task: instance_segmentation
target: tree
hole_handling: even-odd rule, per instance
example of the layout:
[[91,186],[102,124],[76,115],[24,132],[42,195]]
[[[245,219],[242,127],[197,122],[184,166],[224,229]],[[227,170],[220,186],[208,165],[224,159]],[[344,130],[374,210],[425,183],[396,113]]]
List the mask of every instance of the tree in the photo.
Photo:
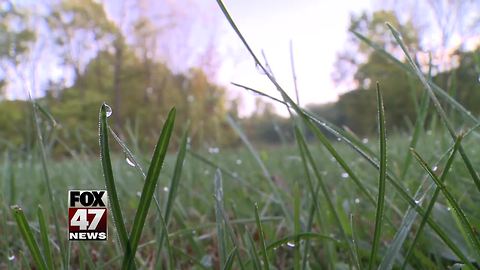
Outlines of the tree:
[[7,78],[13,73],[17,73],[17,68],[24,60],[36,38],[36,34],[29,26],[26,17],[26,11],[15,7],[11,2],[6,2],[0,6],[0,85],[0,94],[5,97],[4,89],[7,84],[12,81]]

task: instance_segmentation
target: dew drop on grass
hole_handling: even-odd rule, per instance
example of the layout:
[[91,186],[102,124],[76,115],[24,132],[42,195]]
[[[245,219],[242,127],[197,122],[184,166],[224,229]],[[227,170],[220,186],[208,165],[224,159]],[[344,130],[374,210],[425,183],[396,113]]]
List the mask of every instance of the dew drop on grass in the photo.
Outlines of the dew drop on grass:
[[367,144],[369,142],[368,138],[363,138],[362,141],[363,144]]
[[141,192],[139,191],[135,194],[139,197],[141,197]]
[[341,177],[345,179],[349,177],[349,174],[346,172],[345,172],[341,174]]
[[436,167],[435,165],[432,169],[433,172],[436,172],[438,169],[437,165]]
[[112,110],[110,106],[106,104],[105,103],[106,116],[107,118],[111,116],[112,114]]
[[355,201],[356,204],[359,204],[360,203],[360,199],[358,198],[356,198]]
[[164,192],[168,192],[169,190],[169,188],[165,186],[163,189]]
[[237,165],[241,165],[242,164],[242,160],[241,159],[237,159],[236,162]]
[[447,211],[451,211],[451,208],[449,207],[447,207]]
[[135,167],[135,165],[133,161],[127,156],[125,159],[126,162],[129,166],[134,167]]
[[337,139],[337,141],[341,142],[339,141],[343,140],[339,137]]
[[295,243],[291,242],[287,242],[287,246],[292,248],[295,247]]
[[15,255],[10,255],[12,256],[8,256],[8,260],[11,261],[15,260]]
[[208,150],[209,153],[212,154],[218,154],[220,150],[219,149],[218,147],[210,147]]
[[414,200],[417,205],[421,203],[421,200]]

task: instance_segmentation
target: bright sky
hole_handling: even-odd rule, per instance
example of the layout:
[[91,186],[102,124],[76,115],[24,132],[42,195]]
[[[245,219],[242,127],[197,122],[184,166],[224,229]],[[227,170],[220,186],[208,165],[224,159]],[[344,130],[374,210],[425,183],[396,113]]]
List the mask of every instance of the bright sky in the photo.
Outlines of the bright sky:
[[[250,45],[261,59],[261,50],[263,49],[276,78],[293,98],[294,92],[290,61],[290,39],[293,43],[296,72],[301,104],[322,103],[336,100],[339,94],[348,89],[338,89],[332,82],[331,75],[337,52],[341,51],[346,40],[350,14],[372,9],[371,1],[363,0],[345,1],[306,0],[224,0],[225,5]],[[174,31],[159,36],[159,47],[168,44],[169,48],[164,54],[163,60],[168,62],[174,70],[185,70],[190,65],[195,65],[195,57],[204,53],[206,45],[213,40],[218,53],[216,61],[218,65],[217,78],[218,82],[228,87],[229,98],[242,97],[241,115],[246,115],[254,110],[254,95],[229,84],[234,81],[279,97],[277,93],[265,76],[259,73],[253,61],[224,17],[214,0],[156,1],[125,1],[125,6],[120,5],[118,1],[106,0],[104,2],[108,16],[117,22],[134,19],[138,12],[145,12],[152,20],[162,21],[169,10],[178,16]],[[51,54],[41,52],[42,69],[36,69],[38,79],[36,89],[44,88],[48,77],[70,76],[57,62],[43,59]],[[21,98],[21,93],[13,91],[10,98]],[[279,104],[277,108],[280,113],[287,114]],[[23,0],[27,6],[33,4],[30,0]],[[194,23],[180,23],[192,19]],[[46,76],[43,71],[47,71],[50,76]],[[124,7],[127,12],[120,12]]]
[[[261,1],[249,0],[227,0],[225,4],[240,30],[260,58],[263,49],[275,76],[282,86],[294,97],[294,90],[290,62],[289,43],[292,39],[294,49],[295,63],[301,105],[312,103],[323,103],[336,100],[339,94],[347,89],[337,89],[332,81],[331,76],[337,52],[343,49],[343,45],[347,38],[347,30],[351,12],[358,13],[363,10],[372,8],[370,1],[344,1],[300,0],[295,1],[285,0],[265,0]],[[256,68],[253,59],[248,55],[231,28],[227,26],[223,38],[226,47],[232,46],[235,50],[241,52],[241,56],[230,57],[223,54],[223,63],[218,75],[219,79],[222,83],[237,82],[278,96],[275,90],[264,75],[260,74]],[[253,109],[253,101],[255,97],[251,94],[247,93],[241,96],[244,100],[243,113],[250,113]],[[232,95],[244,91],[236,89]],[[277,110],[283,107],[277,105]]]

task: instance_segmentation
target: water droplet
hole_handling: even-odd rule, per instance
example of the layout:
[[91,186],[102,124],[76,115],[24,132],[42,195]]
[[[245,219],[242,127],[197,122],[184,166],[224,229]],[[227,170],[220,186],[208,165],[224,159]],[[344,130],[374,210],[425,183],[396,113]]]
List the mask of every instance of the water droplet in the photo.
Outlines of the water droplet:
[[369,142],[368,138],[363,138],[362,141],[363,144],[367,144]]
[[129,166],[134,167],[135,167],[135,165],[133,161],[127,156],[125,159],[126,162]]
[[209,153],[212,154],[218,154],[219,152],[219,148],[217,147],[210,147],[208,150]]
[[447,207],[447,211],[451,211],[451,208],[449,207]]
[[341,177],[344,178],[344,179],[349,177],[349,174],[346,172],[345,172],[341,174]]
[[341,142],[339,141],[343,140],[339,137],[337,139],[337,141]]
[[242,164],[242,160],[241,159],[237,159],[236,162],[237,165],[241,165]]
[[480,74],[477,79],[478,81],[479,83],[480,81]]
[[355,201],[356,204],[359,204],[360,203],[360,199],[358,198],[356,198]]
[[106,116],[107,118],[110,117],[112,114],[112,110],[110,106],[106,104],[105,105]]
[[438,166],[434,166],[432,169],[432,171],[436,172],[438,170]]
[[169,188],[165,186],[163,189],[164,192],[168,192],[169,190]]
[[421,203],[421,200],[414,200],[417,205]]
[[193,230],[191,231],[192,235],[196,235],[197,234],[196,230]]
[[287,246],[289,247],[293,247],[291,248],[295,247],[295,243],[291,242],[287,242]]
[[141,197],[141,192],[139,191],[135,194],[139,197]]
[[427,133],[427,135],[431,136],[432,134],[432,130],[429,130],[425,133]]
[[258,63],[255,63],[255,66],[257,70],[260,74],[265,75],[266,74],[264,70],[262,68]]
[[8,260],[11,261],[15,260],[15,255],[12,254],[11,256],[8,256]]

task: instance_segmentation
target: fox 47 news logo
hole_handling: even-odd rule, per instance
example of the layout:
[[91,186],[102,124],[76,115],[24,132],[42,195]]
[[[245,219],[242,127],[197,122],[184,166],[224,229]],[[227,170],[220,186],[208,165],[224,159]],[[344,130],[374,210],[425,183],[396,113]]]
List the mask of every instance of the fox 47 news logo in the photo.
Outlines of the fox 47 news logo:
[[106,190],[69,190],[69,219],[68,217],[69,225],[69,240],[107,240],[107,204],[108,202]]

